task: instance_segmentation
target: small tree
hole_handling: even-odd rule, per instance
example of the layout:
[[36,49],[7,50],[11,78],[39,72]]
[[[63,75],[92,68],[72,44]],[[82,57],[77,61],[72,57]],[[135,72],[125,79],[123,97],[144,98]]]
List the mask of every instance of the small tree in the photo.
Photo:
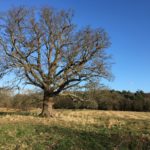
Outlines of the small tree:
[[89,27],[86,27],[78,31],[74,28],[76,27],[72,21],[72,15],[71,11],[65,11],[63,10],[57,11],[51,8],[43,8],[39,10],[30,9],[22,7],[18,7],[10,10],[6,13],[1,16],[0,21],[0,53],[2,62],[0,66],[0,72],[1,76],[6,74],[10,72],[16,74],[11,77],[15,77],[18,81],[22,81],[26,84],[30,84],[40,88],[44,91],[43,106],[41,116],[52,116],[53,97],[70,88],[80,84],[83,85],[89,80],[95,80],[95,78],[109,78],[108,65],[107,60],[109,56],[105,52],[105,48],[107,48],[110,44],[107,34],[103,29],[93,29]]

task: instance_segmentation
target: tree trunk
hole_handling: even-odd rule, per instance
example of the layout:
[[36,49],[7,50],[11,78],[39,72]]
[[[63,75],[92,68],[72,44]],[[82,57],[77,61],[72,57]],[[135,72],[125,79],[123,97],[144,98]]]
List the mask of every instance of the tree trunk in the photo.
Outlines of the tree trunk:
[[44,117],[54,117],[53,108],[53,103],[54,105],[53,98],[55,96],[52,96],[48,93],[50,92],[44,92],[43,102],[42,111],[39,115],[39,116]]

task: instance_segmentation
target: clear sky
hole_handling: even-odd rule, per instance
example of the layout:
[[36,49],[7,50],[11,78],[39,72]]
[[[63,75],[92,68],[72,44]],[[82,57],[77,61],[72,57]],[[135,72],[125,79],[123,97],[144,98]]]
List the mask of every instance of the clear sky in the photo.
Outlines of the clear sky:
[[112,67],[112,72],[115,77],[114,81],[110,82],[105,82],[110,88],[118,90],[129,90],[131,91],[142,90],[146,92],[150,92],[150,0],[0,0],[0,11],[4,11],[8,9],[13,6],[17,6],[21,5],[35,7],[48,6],[48,5],[58,9],[62,8],[65,9],[71,8],[75,11],[74,21],[79,27],[83,27],[87,25],[91,25],[93,27],[101,27],[105,29],[109,34],[112,44],[108,51],[113,57],[112,61],[115,63]]

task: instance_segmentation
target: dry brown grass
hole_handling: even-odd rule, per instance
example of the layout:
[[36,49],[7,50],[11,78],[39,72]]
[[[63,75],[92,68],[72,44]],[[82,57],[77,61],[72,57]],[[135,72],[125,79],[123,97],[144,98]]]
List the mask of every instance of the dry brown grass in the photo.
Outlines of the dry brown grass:
[[[132,112],[112,111],[107,111],[87,110],[55,110],[55,117],[53,118],[41,118],[36,116],[30,115],[29,116],[19,115],[19,110],[9,109],[4,108],[0,108],[0,112],[18,112],[18,114],[10,115],[12,114],[2,115],[0,118],[0,124],[9,123],[30,123],[35,124],[54,125],[62,125],[68,127],[72,127],[85,126],[87,127],[92,125],[93,126],[105,126],[109,128],[110,128],[115,125],[120,126],[125,125],[126,120],[145,120],[150,121],[150,112]],[[30,113],[39,114],[41,110],[39,109],[34,109],[30,111]]]

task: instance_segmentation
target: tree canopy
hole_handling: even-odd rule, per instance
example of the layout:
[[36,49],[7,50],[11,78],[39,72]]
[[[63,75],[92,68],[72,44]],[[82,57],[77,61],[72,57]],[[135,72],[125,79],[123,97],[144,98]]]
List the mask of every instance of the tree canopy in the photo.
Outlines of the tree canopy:
[[105,50],[110,46],[110,42],[107,34],[103,28],[94,29],[88,26],[78,30],[77,26],[74,24],[72,19],[73,15],[71,11],[61,10],[56,10],[52,8],[43,8],[39,10],[32,9],[30,8],[20,7],[11,9],[7,12],[0,16],[0,62],[1,60],[0,69],[0,75],[1,77],[11,72],[15,74],[15,78],[19,81],[36,86],[42,89],[47,96],[50,97],[58,94],[63,91],[80,84],[85,85],[83,84],[90,80],[93,81],[96,79],[103,78],[109,79],[110,75],[108,59],[109,57]]

